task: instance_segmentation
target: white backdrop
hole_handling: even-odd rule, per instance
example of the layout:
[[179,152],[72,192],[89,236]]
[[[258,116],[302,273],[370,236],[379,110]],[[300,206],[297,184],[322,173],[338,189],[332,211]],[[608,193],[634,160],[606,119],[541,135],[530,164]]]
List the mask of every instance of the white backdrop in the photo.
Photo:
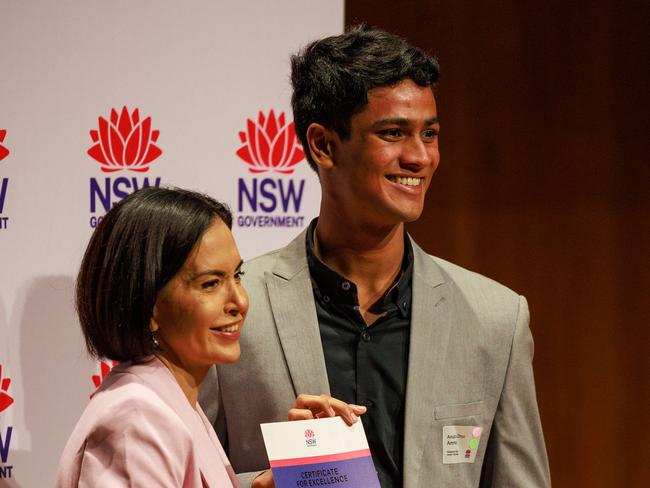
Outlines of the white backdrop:
[[73,284],[80,259],[94,224],[111,204],[143,184],[173,185],[203,191],[230,204],[235,214],[234,232],[244,259],[285,244],[317,213],[320,194],[317,180],[302,157],[291,130],[289,56],[308,41],[343,30],[343,0],[175,1],[146,0],[97,1],[0,0],[0,486],[51,487],[60,451],[94,388],[93,375],[100,375],[100,363],[87,358],[73,306]]

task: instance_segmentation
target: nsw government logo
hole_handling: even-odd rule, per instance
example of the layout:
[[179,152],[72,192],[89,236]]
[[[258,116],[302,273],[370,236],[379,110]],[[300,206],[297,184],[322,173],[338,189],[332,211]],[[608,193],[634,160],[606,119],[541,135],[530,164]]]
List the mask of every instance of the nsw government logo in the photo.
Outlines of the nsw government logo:
[[100,369],[99,374],[92,375],[92,381],[95,387],[95,391],[90,395],[90,398],[94,397],[97,387],[98,389],[108,374],[113,368],[119,364],[119,361],[105,359],[99,361],[99,365]]
[[[5,177],[0,178],[0,230],[3,230],[7,228],[9,220],[9,217],[3,215],[5,202],[7,191],[9,184],[9,179]],[[4,160],[10,153],[9,149],[3,145],[7,132],[4,128],[0,132],[0,161]]]
[[304,433],[306,446],[309,447],[315,447],[317,444],[317,442],[314,431],[311,429],[306,429]]
[[[10,443],[12,437],[13,427],[11,426],[4,427],[4,424],[0,422],[0,479],[12,478],[13,466],[8,464]],[[15,402],[8,392],[11,381],[9,377],[2,377],[2,366],[0,363],[0,415]]]
[[0,130],[0,162],[4,159],[9,155],[10,151],[5,147],[4,147],[2,143],[3,143],[6,136],[6,131],[7,130],[4,129]]
[[[96,227],[105,212],[121,199],[142,187],[160,186],[160,178],[138,176],[149,171],[151,164],[162,154],[162,150],[156,145],[160,132],[152,128],[151,117],[142,118],[137,107],[130,113],[125,105],[120,112],[112,108],[109,119],[99,116],[97,129],[89,130],[93,144],[87,152],[100,166],[101,171],[108,175],[102,178],[90,178],[90,227]],[[126,175],[112,176],[119,172],[126,172]]]
[[242,144],[236,153],[248,166],[249,177],[238,179],[238,209],[237,225],[241,227],[303,227],[305,218],[300,212],[305,184],[305,180],[291,177],[297,164],[304,160],[305,156],[296,137],[293,121],[288,123],[283,112],[277,114],[272,109],[266,115],[260,110],[256,121],[247,118],[245,131],[238,132]]

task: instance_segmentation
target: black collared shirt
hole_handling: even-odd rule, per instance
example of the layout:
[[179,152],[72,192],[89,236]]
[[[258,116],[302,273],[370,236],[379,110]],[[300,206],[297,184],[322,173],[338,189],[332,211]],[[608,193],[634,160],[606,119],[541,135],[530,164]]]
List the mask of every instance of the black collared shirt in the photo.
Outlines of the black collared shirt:
[[330,268],[315,255],[313,244],[313,237],[316,224],[315,219],[310,225],[307,235],[307,256],[314,294],[331,395],[344,401],[367,406],[369,410],[361,417],[382,488],[402,487],[404,423],[404,411],[409,348],[413,263],[413,250],[405,235],[405,251],[399,280],[385,295],[380,309],[384,314],[368,327],[360,314],[356,285]]

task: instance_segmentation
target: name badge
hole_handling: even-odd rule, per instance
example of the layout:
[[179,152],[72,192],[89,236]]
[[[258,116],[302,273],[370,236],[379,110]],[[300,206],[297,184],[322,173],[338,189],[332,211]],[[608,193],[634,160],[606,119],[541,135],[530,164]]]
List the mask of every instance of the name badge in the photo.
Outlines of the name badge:
[[474,463],[482,432],[482,428],[477,426],[460,426],[453,425],[449,426],[443,426],[442,446],[443,458],[443,464]]

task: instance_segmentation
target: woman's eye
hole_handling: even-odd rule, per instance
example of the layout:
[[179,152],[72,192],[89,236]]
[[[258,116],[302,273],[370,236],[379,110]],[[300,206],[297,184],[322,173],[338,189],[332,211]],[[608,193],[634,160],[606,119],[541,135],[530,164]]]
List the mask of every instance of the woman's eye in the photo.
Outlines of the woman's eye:
[[208,289],[213,288],[218,285],[219,281],[220,280],[212,280],[202,283],[201,287],[204,289]]

